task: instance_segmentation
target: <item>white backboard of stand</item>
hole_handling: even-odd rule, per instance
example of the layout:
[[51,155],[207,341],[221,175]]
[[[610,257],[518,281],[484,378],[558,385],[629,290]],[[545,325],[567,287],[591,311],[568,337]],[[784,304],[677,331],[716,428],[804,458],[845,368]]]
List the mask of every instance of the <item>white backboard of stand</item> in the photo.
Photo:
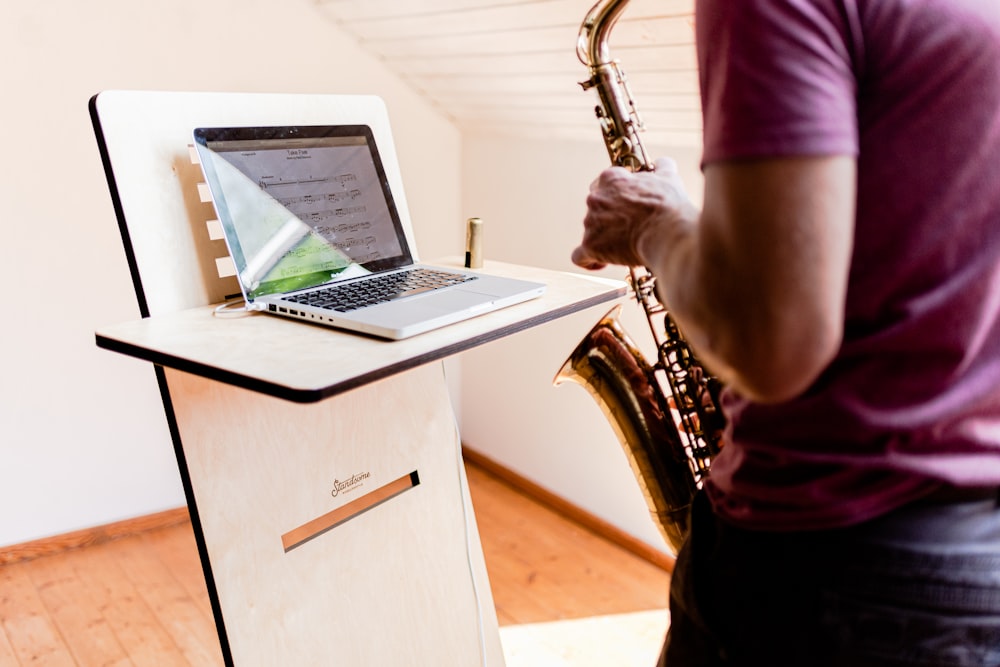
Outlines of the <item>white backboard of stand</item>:
[[199,195],[201,167],[191,162],[192,131],[197,127],[238,126],[363,124],[371,126],[411,249],[416,247],[385,103],[377,96],[133,91],[105,91],[91,98],[91,114],[102,145],[102,156],[117,194],[116,207],[127,250],[131,246],[130,263],[138,288],[141,284],[140,300],[144,315],[176,311],[223,301],[240,292],[234,277],[221,277],[217,259],[227,257],[225,243],[211,237],[206,223],[215,217],[212,205]]

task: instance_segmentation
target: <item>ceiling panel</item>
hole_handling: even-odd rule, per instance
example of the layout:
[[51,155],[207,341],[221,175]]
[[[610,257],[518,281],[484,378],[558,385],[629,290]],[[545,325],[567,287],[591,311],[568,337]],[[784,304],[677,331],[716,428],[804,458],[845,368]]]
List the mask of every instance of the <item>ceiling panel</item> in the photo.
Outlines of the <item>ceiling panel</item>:
[[[584,92],[577,83],[589,75],[577,58],[576,47],[580,25],[594,0],[340,0],[315,0],[321,12],[358,40],[360,46],[380,59],[464,129],[491,129],[508,133],[600,139],[594,115],[595,92]],[[646,141],[697,146],[702,141],[693,29],[693,0],[631,0],[611,35],[610,50],[626,71],[637,108],[646,123]]]

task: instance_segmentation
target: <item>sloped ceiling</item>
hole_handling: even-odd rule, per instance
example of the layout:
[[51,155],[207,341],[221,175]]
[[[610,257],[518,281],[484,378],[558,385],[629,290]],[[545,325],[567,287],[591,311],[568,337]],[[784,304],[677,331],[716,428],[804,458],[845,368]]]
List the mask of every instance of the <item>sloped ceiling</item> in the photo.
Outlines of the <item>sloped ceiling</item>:
[[[529,136],[575,138],[600,141],[600,133],[594,115],[595,91],[584,92],[577,83],[589,77],[585,67],[575,56],[580,25],[595,0],[315,0],[321,12],[357,38],[362,48],[377,56],[465,130],[486,129]],[[643,140],[660,145],[700,146],[700,117],[694,44],[693,0],[631,0],[610,36],[610,51],[626,71],[635,102],[647,129]]]

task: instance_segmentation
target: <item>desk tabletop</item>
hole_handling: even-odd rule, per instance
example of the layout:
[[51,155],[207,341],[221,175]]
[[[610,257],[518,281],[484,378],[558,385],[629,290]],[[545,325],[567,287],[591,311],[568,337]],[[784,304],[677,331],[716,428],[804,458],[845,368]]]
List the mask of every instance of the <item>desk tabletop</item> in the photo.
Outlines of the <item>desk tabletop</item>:
[[[558,318],[624,296],[626,289],[624,282],[578,274],[487,261],[483,270],[489,273],[543,282],[548,287],[541,297],[401,341],[387,341],[338,331],[327,327],[261,313],[221,317],[215,315],[216,306],[210,305],[104,327],[96,332],[97,346],[161,365],[300,403],[311,403]],[[436,264],[458,266],[457,259],[434,262]]]

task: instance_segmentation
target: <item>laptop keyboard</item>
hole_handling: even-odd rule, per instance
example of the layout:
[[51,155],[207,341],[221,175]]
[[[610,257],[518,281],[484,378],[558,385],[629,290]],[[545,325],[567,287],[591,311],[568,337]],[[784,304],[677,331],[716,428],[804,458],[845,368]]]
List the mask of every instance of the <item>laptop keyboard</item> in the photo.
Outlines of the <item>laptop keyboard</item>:
[[340,312],[347,312],[364,307],[394,300],[473,280],[475,276],[418,268],[381,276],[371,277],[345,285],[336,285],[303,294],[286,296],[284,300]]

